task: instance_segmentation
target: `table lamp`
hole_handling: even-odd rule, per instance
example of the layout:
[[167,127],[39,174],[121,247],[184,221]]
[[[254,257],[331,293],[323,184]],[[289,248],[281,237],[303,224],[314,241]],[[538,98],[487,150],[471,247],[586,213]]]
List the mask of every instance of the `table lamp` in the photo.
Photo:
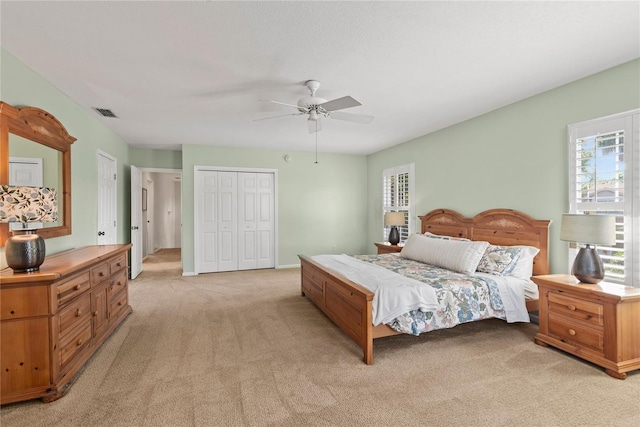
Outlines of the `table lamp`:
[[397,226],[401,226],[405,225],[405,216],[404,212],[385,212],[384,222],[385,226],[391,227],[389,235],[388,240],[392,245],[397,245],[400,240],[399,230],[398,232]]
[[582,243],[586,245],[580,249],[574,261],[572,269],[572,273],[580,282],[594,284],[600,282],[604,277],[605,272],[602,261],[596,250],[595,245],[615,245],[616,241],[615,216],[605,215],[563,214],[562,216],[560,240],[577,243]]
[[37,222],[57,222],[57,205],[56,190],[52,188],[0,185],[0,222],[14,224],[22,223],[23,229],[14,229],[5,244],[5,253],[8,266],[13,269],[15,273],[33,272],[38,271],[45,258],[46,249],[44,239],[37,234],[37,229],[27,229],[28,223]]

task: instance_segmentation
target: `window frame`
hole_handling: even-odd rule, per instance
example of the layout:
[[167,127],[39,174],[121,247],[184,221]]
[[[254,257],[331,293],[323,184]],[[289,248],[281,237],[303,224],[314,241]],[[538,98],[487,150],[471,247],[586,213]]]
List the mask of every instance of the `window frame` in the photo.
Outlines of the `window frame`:
[[[624,268],[624,277],[617,278],[610,273],[605,272],[605,281],[639,287],[640,275],[640,120],[640,108],[630,111],[573,124],[568,126],[568,183],[569,213],[592,212],[623,212],[619,217],[623,220],[617,221],[618,243],[622,243]],[[593,136],[611,133],[618,130],[623,130],[624,134],[623,146],[622,150],[624,170],[624,197],[622,201],[578,201],[578,174],[577,141]],[[571,244],[568,249],[568,263],[570,269],[578,249],[577,245]],[[611,255],[604,255],[605,265],[608,259],[612,259]],[[597,161],[595,167],[597,172]]]
[[[406,222],[405,226],[400,227],[400,243],[402,244],[412,232],[415,221],[415,205],[414,201],[415,195],[415,163],[409,163],[384,169],[382,173],[382,223],[383,237],[384,241],[388,241],[389,231],[389,227],[384,227],[384,217],[386,212],[406,212]],[[399,186],[396,184],[395,189],[396,194],[393,196],[393,204],[386,204],[387,196],[387,184],[386,186],[387,177],[394,176],[397,184],[398,176],[406,173],[408,177],[407,193],[408,191],[408,201],[407,205],[397,206]]]

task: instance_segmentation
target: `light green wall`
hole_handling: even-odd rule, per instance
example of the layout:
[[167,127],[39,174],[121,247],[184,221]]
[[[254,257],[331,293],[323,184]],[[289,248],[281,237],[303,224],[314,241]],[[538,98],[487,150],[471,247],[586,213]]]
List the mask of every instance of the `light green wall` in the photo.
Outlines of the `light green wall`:
[[[97,165],[98,149],[117,159],[118,187],[117,201],[118,211],[117,243],[125,243],[130,241],[130,178],[129,167],[132,157],[132,149],[127,143],[101,123],[95,115],[85,110],[59,90],[4,49],[0,49],[0,100],[14,106],[33,106],[48,111],[62,123],[70,134],[77,139],[72,146],[71,164],[72,176],[72,235],[46,239],[47,253],[51,254],[77,247],[95,244],[97,240],[97,190],[98,186]],[[156,153],[161,150],[135,150],[135,159],[147,166],[173,168],[180,168],[180,156],[168,153]],[[5,267],[4,247],[0,251],[0,267]],[[157,161],[157,165],[148,165],[148,160]]]
[[416,216],[437,208],[449,208],[471,217],[483,210],[500,207],[520,210],[537,219],[551,219],[550,244],[551,271],[556,273],[567,272],[567,245],[559,240],[559,225],[562,213],[568,210],[568,146],[567,125],[578,122],[630,110],[640,106],[640,59],[603,72],[527,99],[478,117],[368,156],[368,235],[370,241],[378,240],[382,226],[381,176],[383,169],[415,161],[415,190]]
[[[271,150],[241,149],[188,145],[184,145],[182,153],[183,163],[182,195],[183,218],[193,218],[194,195],[193,190],[194,166],[209,166],[272,169],[278,170],[278,185],[276,189],[278,217],[278,237],[279,243],[278,266],[298,264],[297,254],[313,255],[323,253],[362,253],[366,251],[367,198],[366,193],[367,162],[365,156],[330,154],[319,154],[319,164],[314,164],[314,153]],[[184,220],[183,225],[183,270],[188,273],[194,271],[194,259],[193,248],[194,236],[193,221]],[[283,157],[286,153],[291,156],[290,162],[285,162]]]
[[159,150],[141,149],[133,147],[131,150],[131,164],[140,168],[152,168],[175,169],[182,169],[182,154],[180,151],[170,150]]

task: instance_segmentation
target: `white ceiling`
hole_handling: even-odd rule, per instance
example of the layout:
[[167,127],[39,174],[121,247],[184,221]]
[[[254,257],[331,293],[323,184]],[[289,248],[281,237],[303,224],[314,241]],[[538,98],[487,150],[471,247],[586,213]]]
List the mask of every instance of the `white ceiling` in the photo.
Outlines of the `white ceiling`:
[[[315,148],[314,134],[309,134],[304,116],[290,116],[260,121],[254,119],[296,112],[292,108],[261,101],[270,99],[292,104],[309,93],[302,83],[312,78],[323,83],[316,95],[329,100],[350,94],[364,105],[342,111],[376,116],[368,125],[325,119],[318,137],[319,152],[368,154],[482,114],[517,101],[640,57],[640,2],[540,2],[362,2],[206,2],[202,1],[80,2],[0,2],[1,46],[37,72],[135,147],[178,149],[183,144],[190,144],[311,151]],[[91,107],[110,108],[119,118],[101,118]]]

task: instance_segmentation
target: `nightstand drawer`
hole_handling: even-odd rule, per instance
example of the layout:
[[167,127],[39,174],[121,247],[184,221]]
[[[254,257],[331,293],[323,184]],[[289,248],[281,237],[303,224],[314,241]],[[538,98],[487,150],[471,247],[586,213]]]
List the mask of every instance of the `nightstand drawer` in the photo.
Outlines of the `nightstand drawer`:
[[590,323],[594,325],[602,326],[604,322],[604,309],[602,304],[591,302],[561,294],[556,292],[549,292],[548,296],[549,304],[549,312],[555,314],[559,314]]
[[570,342],[588,347],[597,351],[603,354],[604,348],[604,335],[603,331],[585,326],[581,326],[556,316],[550,314],[549,319],[549,333],[551,336],[555,336],[565,342]]

